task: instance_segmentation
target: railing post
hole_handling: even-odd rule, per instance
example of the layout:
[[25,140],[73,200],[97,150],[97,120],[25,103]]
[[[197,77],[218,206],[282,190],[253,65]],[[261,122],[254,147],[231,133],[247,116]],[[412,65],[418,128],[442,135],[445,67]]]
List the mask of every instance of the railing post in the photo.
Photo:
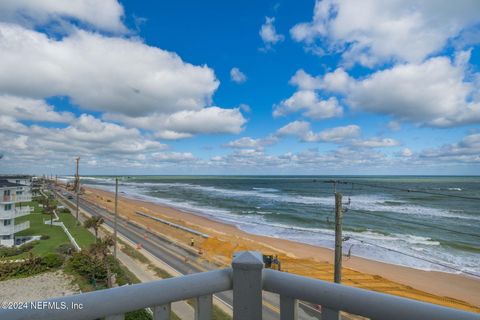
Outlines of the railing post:
[[297,320],[298,300],[293,298],[282,295],[280,295],[280,320]]
[[337,310],[330,309],[322,306],[321,317],[322,320],[339,320],[340,318],[340,312]]
[[262,320],[262,270],[264,266],[262,256],[260,252],[248,251],[242,251],[236,253],[233,258],[232,266],[233,270],[233,320]]
[[170,304],[166,304],[164,305],[154,306],[153,309],[153,319],[156,320],[170,320],[171,318],[171,306]]
[[195,311],[195,320],[211,320],[212,318],[212,306],[213,302],[212,299],[212,295],[206,295],[204,296],[200,296],[196,298]]

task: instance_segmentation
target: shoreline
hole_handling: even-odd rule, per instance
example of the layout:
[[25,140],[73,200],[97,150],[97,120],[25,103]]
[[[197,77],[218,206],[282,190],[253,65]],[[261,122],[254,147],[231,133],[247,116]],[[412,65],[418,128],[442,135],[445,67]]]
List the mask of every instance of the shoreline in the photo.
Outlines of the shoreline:
[[[292,268],[299,268],[300,264],[311,263],[331,265],[333,261],[333,250],[300,242],[263,235],[258,235],[244,231],[232,224],[214,219],[198,213],[190,212],[167,205],[142,199],[135,199],[122,192],[119,196],[120,207],[125,209],[118,212],[129,219],[134,219],[154,228],[162,228],[134,214],[135,210],[143,211],[212,235],[220,241],[220,246],[234,244],[232,250],[236,251],[257,246],[265,251],[271,250],[277,253],[285,255],[285,260],[292,259],[297,260]],[[348,259],[344,258],[343,267],[350,269],[354,272],[384,278],[388,281],[401,284],[405,286],[447,299],[452,298],[467,302],[473,306],[480,307],[480,279],[465,275],[436,271],[429,271],[353,256]],[[107,207],[112,204],[113,193],[103,189],[90,186],[84,186],[86,191],[84,196],[89,200]],[[200,244],[208,251],[216,254],[216,244],[210,243],[214,240]],[[177,233],[172,236],[177,239],[185,236]],[[350,277],[356,278],[361,275],[354,274]],[[385,285],[385,290],[377,290],[383,292],[390,288]],[[411,295],[415,297],[418,293],[411,292]],[[392,287],[391,292],[399,291]],[[353,286],[357,283],[353,279]],[[322,275],[328,278],[328,274]],[[187,242],[187,239],[180,239]]]
[[[168,208],[175,211],[179,211],[188,215],[192,215],[207,219],[212,222],[216,222],[223,225],[227,225],[236,228],[240,232],[253,236],[267,237],[273,239],[283,239],[270,235],[263,235],[258,233],[250,232],[241,228],[242,227],[232,222],[226,221],[219,218],[215,218],[212,214],[203,213],[201,210],[187,209],[175,206],[162,201],[162,199],[158,199],[150,196],[140,196],[128,194],[121,191],[119,197],[123,196],[125,198],[130,200],[151,203],[164,208]],[[450,272],[442,270],[437,270],[403,265],[391,262],[374,259],[375,258],[364,257],[352,254],[351,256],[356,258],[378,263],[405,268],[413,271],[436,272],[443,274],[459,275],[467,278],[478,279],[480,282],[480,277],[476,277],[459,271],[457,272]],[[326,247],[319,245],[311,244],[301,241],[286,238],[283,240],[325,250],[329,250],[331,255],[335,254],[333,248]],[[112,193],[112,191],[91,186],[87,187]]]

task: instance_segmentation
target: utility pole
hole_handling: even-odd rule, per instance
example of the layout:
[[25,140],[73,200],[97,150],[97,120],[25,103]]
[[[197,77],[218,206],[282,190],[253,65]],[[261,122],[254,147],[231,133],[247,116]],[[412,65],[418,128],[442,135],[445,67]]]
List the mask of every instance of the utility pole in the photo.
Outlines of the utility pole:
[[117,222],[118,210],[117,212],[118,206],[118,176],[115,180],[115,200],[114,219],[114,256],[116,259],[117,255]]
[[341,283],[342,259],[342,214],[343,216],[342,207],[342,196],[340,192],[335,192],[335,254],[334,277],[334,283]]
[[80,186],[79,169],[79,165],[80,157],[77,157],[76,160],[76,200],[76,218],[78,224],[79,222],[79,194]]

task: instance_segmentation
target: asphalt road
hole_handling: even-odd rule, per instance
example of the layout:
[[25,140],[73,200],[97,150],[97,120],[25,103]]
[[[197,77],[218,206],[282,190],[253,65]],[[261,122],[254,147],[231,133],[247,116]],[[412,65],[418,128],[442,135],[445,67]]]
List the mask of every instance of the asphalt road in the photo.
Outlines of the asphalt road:
[[[118,217],[117,224],[117,232],[121,234],[133,242],[141,245],[147,251],[182,274],[188,274],[217,269],[223,267],[206,261],[198,261],[198,255],[185,249],[173,243],[167,239],[159,236],[127,220]],[[274,320],[279,319],[279,302],[278,295],[266,292],[263,293],[263,319],[268,320]],[[113,215],[104,209],[94,204],[80,198],[79,201],[79,207],[90,214],[96,216],[102,216],[108,226],[113,227]],[[300,303],[298,316],[300,320],[321,319],[321,314],[313,307],[304,303]],[[215,296],[229,306],[233,306],[233,300],[232,291],[217,293]],[[65,201],[70,202],[70,206],[75,207],[74,200],[69,200],[64,197],[60,197]]]

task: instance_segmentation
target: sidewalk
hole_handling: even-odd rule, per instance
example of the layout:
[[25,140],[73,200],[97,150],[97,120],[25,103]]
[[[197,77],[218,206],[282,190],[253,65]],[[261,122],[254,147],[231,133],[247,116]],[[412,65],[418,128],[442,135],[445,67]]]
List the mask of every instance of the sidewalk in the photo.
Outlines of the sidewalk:
[[[150,270],[144,265],[130,257],[124,253],[120,249],[117,252],[117,258],[142,282],[147,282],[160,279],[154,274],[152,270]],[[194,320],[194,311],[193,307],[184,301],[178,301],[171,304],[172,311],[180,318],[183,320]]]
[[[132,258],[124,253],[118,247],[117,254],[118,260],[134,274],[142,283],[160,279],[153,271],[148,269],[146,265]],[[194,308],[185,301],[178,301],[171,304],[172,312],[176,314],[181,320],[194,320]],[[141,253],[145,255],[151,262],[175,276],[179,275],[176,271],[151,255],[146,251],[142,249]],[[79,207],[79,218],[82,222],[86,219],[84,218],[92,216],[88,213]],[[105,235],[104,230],[111,234],[113,231],[108,225],[102,225],[99,231],[99,235]],[[118,238],[135,248],[135,245],[129,239],[118,233]],[[65,201],[62,196],[57,198],[61,201]],[[74,214],[72,210],[72,215]]]

